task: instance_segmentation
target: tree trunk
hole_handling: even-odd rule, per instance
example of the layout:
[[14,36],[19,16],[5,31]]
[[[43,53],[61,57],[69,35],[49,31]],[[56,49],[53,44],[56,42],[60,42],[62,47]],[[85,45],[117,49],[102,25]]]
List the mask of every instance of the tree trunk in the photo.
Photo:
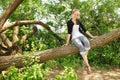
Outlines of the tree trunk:
[[23,0],[13,0],[13,1],[3,12],[0,17],[0,31],[6,21],[17,7],[21,4]]
[[[53,59],[64,56],[71,54],[74,54],[80,51],[79,50],[75,45],[69,44],[71,45],[69,45],[65,47],[60,47],[52,49],[50,49],[34,53],[32,56],[34,57],[38,57],[41,63],[42,62],[43,62]],[[102,46],[108,43],[109,42],[114,40],[115,39],[120,38],[120,28],[118,28],[116,29],[111,32],[110,32],[98,37],[98,38],[91,40],[90,39],[91,48],[96,48],[94,47]],[[14,64],[12,63],[14,63],[16,67],[22,67],[23,65],[23,60],[28,60],[28,57],[26,56],[4,56],[0,57],[0,71],[1,71],[8,68],[10,66]]]

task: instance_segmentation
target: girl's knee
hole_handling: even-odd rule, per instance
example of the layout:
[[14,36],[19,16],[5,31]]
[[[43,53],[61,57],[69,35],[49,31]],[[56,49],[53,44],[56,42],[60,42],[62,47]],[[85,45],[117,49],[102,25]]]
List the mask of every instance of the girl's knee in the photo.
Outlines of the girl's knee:
[[80,52],[81,55],[86,56],[87,56],[89,51],[87,50],[83,52]]

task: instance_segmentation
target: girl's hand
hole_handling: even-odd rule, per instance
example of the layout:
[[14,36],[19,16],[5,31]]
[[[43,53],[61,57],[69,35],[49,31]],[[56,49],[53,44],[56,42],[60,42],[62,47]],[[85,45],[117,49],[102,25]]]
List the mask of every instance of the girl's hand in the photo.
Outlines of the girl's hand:
[[99,36],[93,36],[92,39],[94,39],[98,37]]
[[92,39],[89,40],[92,40],[98,37],[99,36],[93,36]]
[[63,47],[68,45],[68,43],[67,43],[66,43],[61,46]]

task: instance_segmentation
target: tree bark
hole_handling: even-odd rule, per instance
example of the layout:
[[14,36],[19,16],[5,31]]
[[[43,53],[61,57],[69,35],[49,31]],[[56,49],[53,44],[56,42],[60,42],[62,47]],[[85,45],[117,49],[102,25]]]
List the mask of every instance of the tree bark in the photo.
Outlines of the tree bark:
[[17,7],[21,4],[23,0],[13,0],[13,2],[11,2],[11,3],[3,12],[0,17],[0,31],[6,21]]
[[[34,57],[38,57],[41,63],[42,62],[43,62],[53,59],[64,56],[71,54],[74,54],[80,51],[79,50],[75,45],[70,44],[70,45],[63,47],[59,47],[52,49],[50,49],[34,53],[32,56]],[[110,42],[111,41],[113,41],[115,39],[120,38],[120,28],[118,28],[110,32],[100,36],[95,39],[91,40],[90,39],[91,49],[92,49],[96,47],[102,46]],[[4,56],[0,57],[0,71],[7,69],[9,66],[13,65],[13,63],[14,63],[16,67],[21,67],[23,66],[23,62],[24,60],[28,60],[28,57],[26,56]]]
[[0,30],[0,34],[1,33],[5,31],[9,28],[11,27],[23,25],[30,24],[37,24],[42,26],[50,32],[51,32],[54,37],[60,41],[64,41],[64,39],[63,39],[53,32],[48,25],[43,23],[44,22],[32,20],[23,20],[21,21],[17,21],[7,24],[9,25],[4,26],[4,28]]

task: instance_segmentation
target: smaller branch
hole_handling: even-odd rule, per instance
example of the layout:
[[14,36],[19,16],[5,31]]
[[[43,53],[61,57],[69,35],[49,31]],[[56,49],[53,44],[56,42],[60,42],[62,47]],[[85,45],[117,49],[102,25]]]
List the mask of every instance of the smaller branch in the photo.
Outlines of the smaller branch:
[[8,56],[8,55],[7,53],[6,55],[7,51],[1,49],[0,52],[0,56]]
[[0,49],[5,50],[9,50],[1,44],[0,45]]
[[1,46],[7,49],[7,47],[1,40],[0,44]]
[[15,42],[19,41],[19,39],[17,35],[18,35],[19,30],[19,26],[14,26],[13,29],[12,42],[12,44],[17,43]]
[[0,56],[1,56],[5,55],[8,50],[6,46],[1,42],[0,45]]
[[4,33],[1,33],[0,35],[2,39],[2,40],[6,45],[7,47],[11,47],[12,46],[12,42],[8,39]]
[[24,34],[26,35],[22,36],[21,40],[24,44],[26,40],[27,39],[31,36],[37,31],[37,27],[33,27],[33,28],[30,32],[29,34]]
[[22,36],[21,41],[22,43],[26,43],[25,42],[28,36],[28,34],[24,34],[26,35]]

